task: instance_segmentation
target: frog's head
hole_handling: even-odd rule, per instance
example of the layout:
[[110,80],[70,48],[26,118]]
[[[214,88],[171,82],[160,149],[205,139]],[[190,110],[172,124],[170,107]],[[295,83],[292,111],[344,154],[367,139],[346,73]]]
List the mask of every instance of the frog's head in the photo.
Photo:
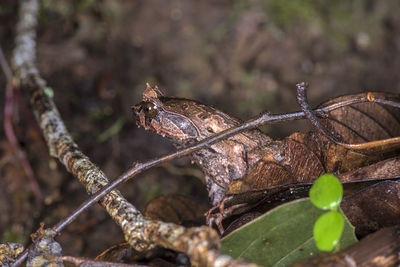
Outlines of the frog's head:
[[184,144],[198,140],[199,132],[194,122],[191,121],[189,117],[185,116],[185,109],[189,108],[189,104],[190,100],[165,97],[161,91],[157,86],[152,87],[147,83],[147,87],[144,91],[142,97],[142,102],[139,103],[131,107],[138,126],[156,132],[156,133],[169,138],[176,143]]
[[142,100],[139,104],[132,106],[137,125],[143,127],[147,130],[151,130],[161,135],[170,139],[177,145],[186,145],[198,141],[237,124],[239,122],[228,115],[213,108],[192,100],[166,97],[157,86],[152,87],[147,83],[147,88],[143,91]]

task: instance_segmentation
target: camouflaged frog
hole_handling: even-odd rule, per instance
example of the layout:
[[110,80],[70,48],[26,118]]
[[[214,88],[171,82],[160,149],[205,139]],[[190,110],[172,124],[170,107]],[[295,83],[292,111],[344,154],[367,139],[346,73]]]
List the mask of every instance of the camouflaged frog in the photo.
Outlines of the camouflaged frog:
[[[166,97],[157,87],[152,88],[148,84],[143,94],[142,102],[132,107],[136,118],[137,125],[157,133],[167,138],[178,148],[193,144],[205,138],[239,124],[239,120],[214,108],[192,100]],[[245,131],[192,154],[193,159],[204,172],[210,199],[214,206],[219,204],[226,194],[228,188],[232,181],[239,180],[246,176],[261,159],[267,154],[273,154],[280,158],[279,144],[257,129]]]
[[[238,203],[248,203],[254,200],[255,196],[247,192],[266,192],[279,186],[306,183],[311,183],[322,174],[329,172],[344,173],[394,155],[399,151],[391,152],[377,150],[369,154],[364,151],[352,151],[331,142],[322,134],[314,132],[306,133],[294,133],[280,141],[276,141],[257,129],[247,130],[215,143],[192,154],[193,159],[205,174],[207,188],[211,202],[216,207],[224,208],[224,202],[228,196],[235,197]],[[157,133],[167,138],[178,148],[194,144],[201,140],[241,123],[239,120],[219,110],[192,100],[167,97],[156,87],[147,86],[143,93],[142,103],[132,106],[137,125]],[[359,143],[386,138],[400,135],[400,114],[398,109],[393,109],[374,103],[361,103],[342,107],[329,112],[321,120],[324,126],[337,136],[349,143]],[[364,93],[335,98],[326,102],[322,106],[331,105],[350,98],[365,97]],[[379,98],[400,102],[399,98],[393,94],[385,93],[373,93]]]

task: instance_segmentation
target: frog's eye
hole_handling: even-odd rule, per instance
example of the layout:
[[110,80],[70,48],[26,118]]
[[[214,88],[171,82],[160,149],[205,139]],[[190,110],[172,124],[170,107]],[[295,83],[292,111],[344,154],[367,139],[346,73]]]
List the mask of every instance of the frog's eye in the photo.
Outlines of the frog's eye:
[[145,114],[146,117],[150,118],[154,118],[158,113],[157,107],[154,103],[150,102],[144,102],[141,107],[141,110],[143,110]]

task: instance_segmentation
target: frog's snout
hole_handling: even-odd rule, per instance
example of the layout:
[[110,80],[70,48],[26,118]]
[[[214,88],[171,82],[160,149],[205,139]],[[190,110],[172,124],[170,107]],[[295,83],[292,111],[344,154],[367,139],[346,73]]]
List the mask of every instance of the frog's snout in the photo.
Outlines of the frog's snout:
[[131,106],[133,117],[133,118],[139,126],[140,122],[140,113],[141,109],[140,105],[133,105]]

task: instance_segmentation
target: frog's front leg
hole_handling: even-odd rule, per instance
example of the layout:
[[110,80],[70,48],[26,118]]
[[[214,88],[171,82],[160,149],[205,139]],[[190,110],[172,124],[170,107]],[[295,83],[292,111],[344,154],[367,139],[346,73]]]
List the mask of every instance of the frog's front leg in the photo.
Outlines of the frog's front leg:
[[232,140],[225,140],[213,145],[210,148],[202,150],[194,154],[193,157],[197,164],[201,167],[205,174],[207,188],[212,205],[216,205],[219,204],[226,194],[227,190],[232,182],[233,181],[241,179],[247,174],[248,170],[247,153],[244,145],[239,142]]
[[[248,153],[245,145],[240,141],[233,139],[231,140],[225,140],[216,144],[211,146],[214,150],[218,153],[219,157],[218,163],[223,167],[224,171],[224,175],[228,176],[228,185],[233,181],[243,178],[248,172],[249,167],[248,158]],[[217,182],[219,177],[214,177]]]
[[[226,196],[216,205],[209,210],[206,214],[206,224],[211,228],[215,224],[217,227],[222,236],[224,232],[224,228],[222,224],[223,219],[224,219],[232,215],[234,212],[236,210],[247,205],[246,203],[237,204],[229,207],[225,209],[225,202],[231,200],[232,196]],[[216,213],[213,212],[218,209],[220,211]]]

